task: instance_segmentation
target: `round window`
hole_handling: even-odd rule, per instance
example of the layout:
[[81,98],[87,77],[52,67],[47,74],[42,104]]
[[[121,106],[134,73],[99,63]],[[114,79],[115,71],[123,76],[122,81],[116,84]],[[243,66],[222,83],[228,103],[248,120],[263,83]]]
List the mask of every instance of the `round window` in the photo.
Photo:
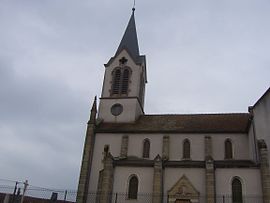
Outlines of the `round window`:
[[114,104],[111,108],[111,111],[112,115],[116,116],[120,115],[123,111],[123,106],[122,105],[117,103],[118,104]]

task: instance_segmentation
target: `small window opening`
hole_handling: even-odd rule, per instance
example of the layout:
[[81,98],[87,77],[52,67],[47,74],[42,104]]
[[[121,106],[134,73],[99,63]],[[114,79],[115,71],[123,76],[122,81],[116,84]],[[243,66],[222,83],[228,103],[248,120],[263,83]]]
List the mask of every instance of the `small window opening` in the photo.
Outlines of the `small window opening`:
[[143,158],[149,158],[150,150],[150,143],[149,139],[145,139],[143,143]]
[[187,138],[185,141],[184,139],[183,146],[183,159],[190,159],[190,142]]
[[225,159],[232,159],[233,157],[232,143],[231,140],[227,139],[226,141],[225,139]]

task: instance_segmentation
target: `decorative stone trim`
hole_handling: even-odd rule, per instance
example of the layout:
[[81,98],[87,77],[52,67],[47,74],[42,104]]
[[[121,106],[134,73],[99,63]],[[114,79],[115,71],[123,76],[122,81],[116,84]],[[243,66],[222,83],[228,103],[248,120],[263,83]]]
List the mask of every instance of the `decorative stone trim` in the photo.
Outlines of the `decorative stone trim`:
[[169,160],[170,143],[170,137],[168,135],[164,135],[166,136],[163,136],[162,156],[163,161],[164,160]]
[[163,192],[163,173],[162,160],[160,156],[158,155],[157,155],[154,161],[155,161],[154,166],[153,184],[153,190],[152,199],[152,203],[160,203],[162,202]]
[[110,203],[111,201],[113,189],[114,170],[113,161],[113,156],[110,154],[108,145],[105,145],[104,150],[104,156],[103,161],[104,169],[102,173],[101,187],[99,197],[99,203]]
[[125,158],[127,157],[128,149],[128,145],[129,139],[128,135],[124,135],[122,138],[121,149],[120,154],[120,158]]
[[212,138],[209,136],[205,136],[205,168],[206,168],[205,172],[206,190],[206,202],[209,203],[215,203],[215,171],[213,158],[212,151]]
[[219,161],[214,161],[214,164],[215,168],[257,168],[260,166],[254,162],[250,160],[217,160]]
[[93,151],[95,139],[96,119],[97,108],[96,101],[96,96],[95,98],[92,107],[89,121],[88,122],[85,140],[81,168],[79,180],[78,190],[76,199],[76,203],[86,203],[87,201],[87,197],[89,189],[89,185],[91,169],[93,155]]
[[205,136],[205,158],[206,160],[213,159],[212,148],[212,140],[211,136]]

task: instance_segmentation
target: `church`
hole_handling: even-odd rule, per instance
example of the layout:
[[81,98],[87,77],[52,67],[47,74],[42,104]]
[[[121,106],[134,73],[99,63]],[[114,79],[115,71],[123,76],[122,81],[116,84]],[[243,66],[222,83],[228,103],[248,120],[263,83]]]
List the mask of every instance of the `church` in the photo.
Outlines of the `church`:
[[262,97],[244,113],[232,113],[200,114],[148,115],[144,112],[145,90],[147,79],[146,56],[140,55],[135,20],[134,8],[121,41],[116,52],[105,65],[105,72],[102,91],[97,110],[97,99],[94,100],[87,126],[77,196],[77,203],[173,203],[270,203],[270,188],[269,155],[267,146],[270,146],[270,89],[268,89]]

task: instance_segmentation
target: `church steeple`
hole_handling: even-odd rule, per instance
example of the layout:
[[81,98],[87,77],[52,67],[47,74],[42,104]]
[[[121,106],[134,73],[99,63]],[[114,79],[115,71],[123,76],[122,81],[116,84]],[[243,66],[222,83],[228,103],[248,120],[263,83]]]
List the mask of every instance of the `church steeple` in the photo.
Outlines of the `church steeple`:
[[123,49],[126,49],[128,52],[133,58],[135,61],[140,56],[139,53],[139,48],[137,35],[135,19],[134,14],[135,8],[132,9],[132,14],[130,18],[129,22],[126,29],[119,46],[116,52],[115,56],[119,54]]
[[100,102],[98,114],[98,118],[106,122],[134,122],[138,119],[140,115],[144,114],[144,101],[146,78],[146,60],[144,55],[140,55],[134,13],[135,9],[133,7],[132,13],[125,31],[120,43],[115,54],[105,66],[105,74],[101,98],[100,97]]

